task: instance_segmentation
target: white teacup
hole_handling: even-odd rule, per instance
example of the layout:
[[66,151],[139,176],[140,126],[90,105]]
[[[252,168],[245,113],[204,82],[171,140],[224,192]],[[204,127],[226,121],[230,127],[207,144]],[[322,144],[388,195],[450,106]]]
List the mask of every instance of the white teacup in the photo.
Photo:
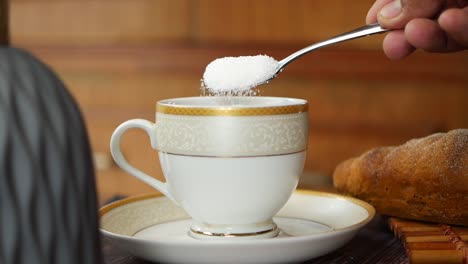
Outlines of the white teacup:
[[[158,102],[156,108],[156,123],[138,119],[126,121],[115,130],[111,139],[111,152],[116,163],[124,170],[158,190],[185,209],[193,219],[189,235],[199,239],[240,238],[264,238],[276,236],[279,231],[272,218],[287,201],[295,189],[303,169],[306,154],[308,126],[307,121],[307,101],[299,99],[272,97],[192,97],[163,100]],[[148,133],[152,147],[158,151],[163,173],[166,179],[164,183],[131,166],[125,159],[120,149],[121,136],[129,128],[141,128]]]

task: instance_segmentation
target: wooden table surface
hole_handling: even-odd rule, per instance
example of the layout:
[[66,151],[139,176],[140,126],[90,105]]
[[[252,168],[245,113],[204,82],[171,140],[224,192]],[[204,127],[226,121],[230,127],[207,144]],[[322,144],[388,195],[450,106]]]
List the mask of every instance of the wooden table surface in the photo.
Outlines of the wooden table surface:
[[[356,236],[347,244],[343,247],[327,255],[304,262],[308,264],[399,264],[405,264],[409,262],[404,249],[399,240],[394,235],[388,226],[387,220],[377,215],[367,226],[360,230]],[[150,262],[139,259],[124,252],[115,247],[108,241],[103,239],[102,243],[104,259],[104,264],[149,264]]]

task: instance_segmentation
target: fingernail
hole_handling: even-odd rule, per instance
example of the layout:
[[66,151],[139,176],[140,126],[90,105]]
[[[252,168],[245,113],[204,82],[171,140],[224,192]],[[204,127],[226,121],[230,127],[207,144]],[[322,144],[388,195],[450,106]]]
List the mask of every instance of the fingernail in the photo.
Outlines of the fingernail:
[[402,8],[401,7],[401,2],[400,0],[396,0],[392,2],[383,7],[379,13],[379,15],[385,18],[391,19],[397,16],[401,13]]

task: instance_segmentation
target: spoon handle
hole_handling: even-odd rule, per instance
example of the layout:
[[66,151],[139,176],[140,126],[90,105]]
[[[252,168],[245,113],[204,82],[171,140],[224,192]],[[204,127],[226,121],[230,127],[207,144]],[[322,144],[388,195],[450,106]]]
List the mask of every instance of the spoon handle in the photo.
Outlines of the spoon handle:
[[301,56],[307,53],[321,48],[327,46],[341,42],[375,34],[386,32],[391,29],[384,29],[377,23],[374,24],[370,24],[353,30],[336,36],[324,41],[313,44],[302,49],[292,54],[279,62],[279,72],[283,68],[288,64]]

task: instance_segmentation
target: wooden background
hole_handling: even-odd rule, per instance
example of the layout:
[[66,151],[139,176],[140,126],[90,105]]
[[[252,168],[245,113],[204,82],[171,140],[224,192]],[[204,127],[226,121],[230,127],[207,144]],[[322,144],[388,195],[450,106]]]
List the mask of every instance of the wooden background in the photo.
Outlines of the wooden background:
[[[102,201],[117,193],[127,195],[151,191],[149,187],[123,172],[112,163],[108,146],[111,133],[123,121],[134,118],[154,119],[154,104],[159,99],[199,95],[200,79],[206,65],[215,58],[229,56],[267,54],[280,59],[303,47],[331,36],[363,25],[367,11],[374,1],[320,0],[235,0],[12,0],[10,4],[10,32],[12,45],[29,50],[53,67],[65,82],[78,101],[85,116],[96,159],[99,192]],[[374,36],[327,48],[308,55],[293,63],[273,82],[263,87],[262,95],[306,98],[310,103],[310,133],[307,163],[301,185],[309,186],[319,178],[327,181],[337,163],[376,146],[400,144],[409,139],[461,127],[468,127],[467,105],[468,99],[468,52],[452,54],[431,54],[419,52],[410,58],[396,62],[388,61],[381,50],[382,36]],[[124,137],[122,148],[130,162],[158,178],[162,177],[156,153],[150,149],[148,137],[141,131],[132,131]]]
[[8,24],[9,20],[8,13],[9,15],[8,1],[6,0],[0,0],[0,45],[7,45],[9,42],[9,29]]

